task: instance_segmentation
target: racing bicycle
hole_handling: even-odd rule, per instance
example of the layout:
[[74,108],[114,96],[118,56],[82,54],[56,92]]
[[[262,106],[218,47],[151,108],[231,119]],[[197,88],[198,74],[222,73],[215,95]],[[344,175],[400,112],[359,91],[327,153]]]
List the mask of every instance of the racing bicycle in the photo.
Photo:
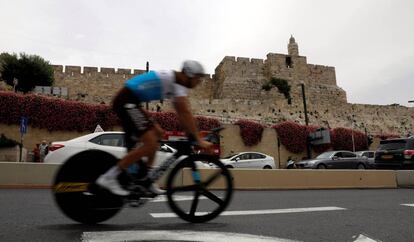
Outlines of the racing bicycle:
[[[167,201],[170,208],[177,216],[189,222],[198,223],[210,221],[222,213],[229,204],[233,193],[233,182],[231,174],[216,156],[194,152],[195,143],[190,139],[165,142],[176,149],[175,153],[164,161],[161,165],[151,170],[149,176],[155,181],[159,181],[162,176],[166,174],[165,184]],[[86,150],[71,157],[61,166],[56,175],[53,184],[53,195],[57,205],[66,216],[78,222],[86,224],[96,224],[109,219],[114,216],[128,203],[132,206],[139,207],[154,198],[147,196],[139,179],[136,179],[136,174],[129,169],[120,174],[120,181],[124,188],[130,190],[130,195],[123,197],[115,195],[95,184],[95,180],[111,167],[117,163],[118,159],[109,153],[98,150]],[[200,169],[200,164],[206,164],[213,169]]]

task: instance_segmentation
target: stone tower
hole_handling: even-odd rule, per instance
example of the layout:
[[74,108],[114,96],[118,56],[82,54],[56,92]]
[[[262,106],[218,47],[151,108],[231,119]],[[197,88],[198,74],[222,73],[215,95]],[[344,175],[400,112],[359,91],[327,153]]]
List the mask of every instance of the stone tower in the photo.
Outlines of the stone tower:
[[288,49],[288,55],[291,56],[298,56],[299,54],[298,45],[295,41],[294,36],[293,38],[292,34],[289,40]]

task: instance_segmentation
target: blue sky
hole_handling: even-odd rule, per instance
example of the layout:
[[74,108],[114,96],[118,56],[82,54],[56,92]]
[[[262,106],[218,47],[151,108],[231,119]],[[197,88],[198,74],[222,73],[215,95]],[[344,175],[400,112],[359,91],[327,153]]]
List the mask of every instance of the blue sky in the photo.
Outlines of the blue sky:
[[184,59],[196,59],[204,64],[208,72],[212,73],[224,56],[234,56],[266,59],[267,53],[287,53],[287,42],[292,33],[299,45],[300,55],[307,56],[308,63],[335,66],[338,85],[347,92],[348,103],[385,104],[397,103],[407,106],[414,106],[407,101],[414,100],[414,69],[414,34],[412,30],[414,21],[414,1],[406,0],[359,0],[339,1],[317,0],[308,1],[300,0],[281,1],[277,0],[154,0],[148,1],[134,0],[113,1],[105,0],[74,0],[68,1],[46,0],[0,0],[0,27],[2,32],[0,38],[0,52],[23,52],[40,55],[53,64],[145,69],[145,63],[149,60],[151,69],[178,69]]

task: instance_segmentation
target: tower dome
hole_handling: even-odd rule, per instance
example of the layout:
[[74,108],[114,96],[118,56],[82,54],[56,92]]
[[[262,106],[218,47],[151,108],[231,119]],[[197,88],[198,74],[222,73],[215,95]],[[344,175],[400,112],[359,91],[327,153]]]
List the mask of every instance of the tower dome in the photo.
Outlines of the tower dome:
[[293,56],[298,56],[299,54],[298,45],[295,41],[295,39],[292,34],[289,40],[288,49],[288,55]]

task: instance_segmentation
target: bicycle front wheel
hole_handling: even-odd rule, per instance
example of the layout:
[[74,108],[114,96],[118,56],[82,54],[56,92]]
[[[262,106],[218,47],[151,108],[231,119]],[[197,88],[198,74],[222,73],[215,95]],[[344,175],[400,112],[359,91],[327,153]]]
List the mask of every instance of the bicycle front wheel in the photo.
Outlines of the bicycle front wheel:
[[[223,212],[230,202],[233,191],[233,184],[232,177],[228,169],[216,157],[208,155],[192,155],[181,161],[173,168],[168,177],[167,184],[167,193],[168,203],[173,212],[183,219],[190,222],[197,223],[205,222],[214,219]],[[205,163],[213,165],[214,169],[198,169],[198,164]]]

